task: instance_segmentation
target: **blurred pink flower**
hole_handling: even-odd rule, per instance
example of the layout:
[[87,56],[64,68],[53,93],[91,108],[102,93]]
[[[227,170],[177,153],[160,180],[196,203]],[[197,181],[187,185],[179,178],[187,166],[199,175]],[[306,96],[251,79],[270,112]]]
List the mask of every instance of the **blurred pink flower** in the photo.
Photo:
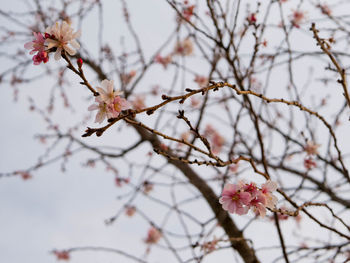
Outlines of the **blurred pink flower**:
[[310,170],[317,167],[317,165],[315,161],[314,161],[312,157],[308,157],[304,159],[304,167],[309,170]]
[[201,87],[206,87],[208,84],[208,78],[203,76],[199,76],[197,75],[194,80],[194,82],[195,82]]
[[175,54],[183,56],[188,56],[192,54],[193,52],[193,44],[190,38],[187,38],[182,41],[178,41],[176,44],[174,51]]
[[164,68],[165,69],[167,68],[168,64],[170,64],[172,61],[172,56],[170,55],[166,55],[168,56],[163,57],[158,54],[157,56],[156,56],[154,61],[157,63],[161,64]]
[[125,209],[125,213],[128,217],[132,217],[135,213],[136,211],[136,207],[134,206],[126,206]]
[[37,54],[33,56],[32,60],[34,65],[38,65],[42,62],[46,63],[49,59],[47,52],[45,50],[45,39],[43,35],[40,32],[38,33],[33,32],[35,38],[36,39],[32,41],[25,44],[24,47],[29,50],[32,49],[30,52],[31,55],[37,52]]
[[316,143],[312,141],[308,141],[305,147],[304,148],[305,152],[309,155],[317,155],[318,153],[318,149],[320,146],[320,144],[316,144]]
[[151,227],[148,232],[147,234],[147,238],[145,240],[146,243],[149,244],[154,244],[158,242],[162,236],[162,235],[155,227]]
[[53,251],[53,254],[56,256],[57,260],[61,260],[68,261],[70,258],[69,251],[64,250],[60,251],[55,251],[57,250]]
[[140,110],[144,108],[145,108],[145,102],[144,104],[145,98],[144,96],[137,95],[139,96],[136,96],[134,100],[132,102],[133,108],[136,110]]
[[36,52],[41,52],[45,51],[45,39],[41,32],[37,32],[39,33],[33,32],[33,34],[35,38],[36,39],[32,41],[25,44],[24,47],[29,50],[32,49],[29,54],[33,54]]
[[291,16],[290,17],[292,25],[296,27],[296,28],[300,28],[301,23],[302,23],[306,20],[306,16],[304,11],[301,11],[295,10]]
[[261,192],[264,198],[265,198],[265,202],[264,205],[269,208],[271,209],[275,208],[276,205],[278,200],[277,197],[271,193],[277,190],[277,184],[269,179],[267,182],[263,184],[261,188]]
[[216,250],[217,249],[219,240],[215,237],[213,237],[215,238],[211,241],[206,242],[201,245],[201,250],[203,250],[205,254],[208,254]]
[[136,76],[136,71],[134,70],[130,71],[129,73],[123,74],[121,75],[121,79],[124,84],[126,85],[130,83],[132,79]]

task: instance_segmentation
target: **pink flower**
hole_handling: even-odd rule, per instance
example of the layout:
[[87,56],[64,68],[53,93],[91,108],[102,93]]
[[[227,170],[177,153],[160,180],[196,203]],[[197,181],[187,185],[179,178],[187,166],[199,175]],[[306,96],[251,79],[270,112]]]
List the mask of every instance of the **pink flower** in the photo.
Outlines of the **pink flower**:
[[129,108],[129,104],[125,99],[118,96],[116,96],[113,101],[113,102],[108,105],[107,110],[107,117],[108,119],[113,118],[117,118],[121,112],[121,111],[126,109]]
[[41,52],[45,51],[45,39],[41,32],[35,33],[34,31],[33,34],[35,38],[36,39],[32,41],[25,44],[24,47],[29,50],[32,49],[30,52],[31,55],[35,53],[36,52]]
[[184,56],[188,56],[192,54],[193,52],[193,44],[190,38],[187,38],[182,41],[177,42],[174,51],[174,53],[178,55]]
[[23,180],[28,180],[32,178],[32,176],[29,172],[23,171],[17,171],[13,174],[16,175],[20,175]]
[[296,28],[300,28],[300,24],[306,19],[305,12],[296,10],[296,12],[295,10],[291,16],[291,22]]
[[270,180],[267,181],[267,182],[263,184],[261,188],[261,192],[263,196],[265,199],[265,206],[271,209],[275,208],[275,206],[277,203],[277,197],[272,194],[272,192],[277,190],[277,184],[274,182]]
[[132,217],[135,213],[136,211],[136,207],[134,206],[126,206],[125,209],[125,213],[128,217]]
[[172,56],[170,55],[165,56],[167,57],[163,57],[158,54],[155,58],[154,62],[155,61],[157,63],[161,64],[164,68],[165,69],[167,68],[168,64],[170,64],[172,61]]
[[314,161],[312,157],[308,157],[304,159],[304,167],[309,170],[310,170],[317,167],[317,165],[315,161]]
[[53,251],[53,255],[54,253],[58,261],[59,260],[63,260],[68,261],[70,258],[69,251],[64,250],[60,251],[55,251],[57,250]]
[[142,96],[136,96],[134,100],[132,102],[133,108],[136,110],[140,110],[144,108],[145,108],[145,102],[144,104],[145,98]]
[[203,76],[196,76],[194,80],[200,87],[206,87],[208,84],[208,78],[207,78]]
[[97,96],[95,100],[96,104],[91,105],[88,109],[89,111],[98,110],[98,112],[96,115],[95,122],[102,123],[105,118],[109,119],[112,118],[117,118],[122,110],[129,108],[129,103],[123,98],[119,96],[123,93],[119,91],[114,91],[113,84],[113,80],[110,81],[106,79],[101,82],[101,87],[98,87],[99,96]]
[[193,108],[197,108],[195,107],[199,106],[200,102],[200,100],[194,97],[191,97],[191,101],[190,101],[192,109]]
[[136,76],[136,72],[137,71],[134,70],[130,71],[130,72],[126,74],[122,74],[121,76],[122,82],[126,85],[130,83],[132,79]]
[[217,249],[219,240],[218,239],[214,237],[215,238],[211,241],[206,242],[201,245],[201,250],[203,250],[205,254],[208,254],[216,250]]
[[34,65],[38,65],[42,62],[46,63],[49,59],[47,52],[45,50],[45,39],[43,35],[40,32],[38,33],[33,32],[35,38],[36,39],[32,41],[25,44],[24,47],[29,50],[32,49],[30,52],[31,55],[37,52],[37,54],[33,56],[32,61],[33,59]]
[[120,90],[114,91],[114,82],[115,81],[106,79],[101,82],[101,87],[98,87],[96,88],[102,101],[108,104],[112,103],[115,97],[123,94],[123,92],[119,91]]
[[147,238],[145,240],[146,243],[149,244],[153,244],[157,243],[162,236],[162,235],[155,227],[151,227],[148,232],[147,234]]
[[101,100],[100,96],[98,96],[95,98],[95,102],[97,102],[97,104],[93,104],[88,107],[88,109],[89,111],[98,110],[98,111],[95,118],[95,122],[100,123],[104,122],[102,121],[107,117],[108,107],[107,109],[107,104]]
[[212,136],[212,147],[213,145],[212,150],[214,154],[216,154],[220,153],[221,150],[225,142],[224,136],[223,138],[220,134],[216,133]]
[[259,193],[259,189],[258,188],[254,182],[252,182],[249,184],[244,183],[243,181],[239,181],[238,184],[239,184],[241,188],[243,188],[245,192],[247,192],[251,194],[252,199],[257,197]]
[[223,205],[223,209],[231,213],[236,213],[241,215],[247,213],[251,207],[259,216],[265,217],[266,213],[266,208],[273,209],[277,202],[277,198],[271,193],[277,189],[277,184],[269,180],[259,188],[258,188],[255,183],[251,183],[247,184],[240,180],[237,184],[226,184],[223,191],[222,196],[219,201]]
[[328,5],[324,4],[322,5],[318,5],[319,8],[320,6],[322,14],[329,15],[327,16],[331,15],[332,11]]
[[219,201],[222,205],[223,209],[231,213],[235,213],[241,215],[248,213],[249,207],[247,206],[250,202],[252,197],[251,197],[250,193],[246,192],[236,184],[231,184],[227,183],[224,187],[221,198],[220,197]]
[[68,54],[72,56],[76,54],[76,50],[80,48],[79,43],[75,40],[81,35],[80,30],[73,33],[73,29],[65,20],[61,24],[57,21],[54,26],[46,28],[46,34],[51,37],[45,39],[49,49],[56,48],[55,57],[54,55],[55,60],[59,60],[61,57],[61,53],[64,49]]
[[204,132],[204,136],[208,138],[206,139],[209,139],[211,144],[212,144],[212,150],[214,154],[216,154],[220,153],[221,150],[225,143],[225,138],[218,133],[211,125],[207,125]]
[[266,213],[266,201],[265,197],[260,193],[262,192],[258,192],[257,196],[253,199],[251,201],[249,205],[257,215],[260,215],[261,217],[265,217]]
[[315,142],[310,141],[309,140],[304,148],[305,152],[309,155],[317,155],[318,153],[318,149],[320,146],[320,144],[316,144]]

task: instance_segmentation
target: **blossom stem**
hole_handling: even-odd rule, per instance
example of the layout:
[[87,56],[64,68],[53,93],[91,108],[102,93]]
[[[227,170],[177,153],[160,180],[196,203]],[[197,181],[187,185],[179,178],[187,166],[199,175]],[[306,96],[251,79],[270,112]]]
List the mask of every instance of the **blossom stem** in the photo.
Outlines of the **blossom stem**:
[[95,97],[99,95],[99,94],[90,84],[87,80],[84,73],[82,68],[76,69],[69,58],[66,54],[64,50],[62,53],[63,60],[64,59],[68,64],[67,68],[68,68],[74,72],[76,74],[83,80],[80,84],[84,85],[92,92]]

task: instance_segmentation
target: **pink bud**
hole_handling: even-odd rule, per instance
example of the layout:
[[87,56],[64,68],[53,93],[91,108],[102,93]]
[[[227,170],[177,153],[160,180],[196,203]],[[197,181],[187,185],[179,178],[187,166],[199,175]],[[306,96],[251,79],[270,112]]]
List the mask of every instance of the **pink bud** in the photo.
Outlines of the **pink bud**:
[[78,58],[77,61],[78,67],[81,68],[83,64],[83,62],[82,58]]

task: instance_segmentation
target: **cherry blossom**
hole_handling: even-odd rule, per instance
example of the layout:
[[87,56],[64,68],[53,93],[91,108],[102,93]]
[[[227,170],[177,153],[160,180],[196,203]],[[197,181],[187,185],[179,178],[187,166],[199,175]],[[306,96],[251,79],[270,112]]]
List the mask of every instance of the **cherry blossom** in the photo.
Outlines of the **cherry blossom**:
[[172,56],[170,55],[166,55],[168,56],[162,57],[162,56],[158,54],[155,58],[154,61],[157,63],[161,64],[164,68],[165,69],[167,68],[168,64],[170,64],[172,61]]
[[29,172],[23,171],[18,171],[13,174],[18,175],[20,175],[23,180],[28,180],[32,178],[32,176]]
[[216,132],[212,137],[212,150],[214,154],[216,154],[220,153],[221,150],[225,143],[225,138],[218,133]]
[[185,6],[182,13],[183,16],[186,21],[190,21],[190,20],[194,13],[193,10],[194,12],[195,5],[187,5],[189,6]]
[[48,50],[56,48],[56,51],[54,56],[55,60],[59,60],[61,57],[61,51],[65,51],[72,56],[76,54],[76,50],[80,48],[79,43],[75,40],[81,35],[80,31],[73,32],[73,28],[64,20],[61,24],[57,22],[52,26],[47,28],[46,31],[47,37],[45,42],[48,46]]
[[53,251],[53,254],[56,256],[57,260],[61,260],[68,261],[70,258],[69,251],[64,250],[60,251],[55,251],[57,250]]
[[306,18],[305,13],[306,12],[295,10],[291,16],[291,21],[292,25],[296,27],[296,28],[300,28],[301,23],[303,23]]
[[122,82],[126,85],[130,83],[132,79],[136,76],[136,71],[134,70],[130,71],[129,73],[123,74],[121,76]]
[[145,108],[145,97],[143,96],[137,95],[139,96],[136,96],[134,100],[131,102],[134,109],[136,110],[140,110],[144,108]]
[[263,196],[265,199],[265,206],[271,209],[275,208],[275,206],[277,202],[277,197],[271,193],[277,190],[277,184],[269,179],[267,182],[263,184],[261,188],[261,192]]
[[226,184],[222,193],[222,195],[219,201],[222,205],[223,209],[231,213],[236,213],[240,215],[246,214],[247,213],[249,209],[248,204],[250,203],[251,199],[252,198],[250,193],[244,191],[239,185],[233,184]]
[[32,41],[25,44],[24,47],[27,49],[31,50],[30,53],[31,55],[37,52],[37,54],[33,56],[32,60],[34,65],[38,65],[42,62],[47,63],[49,59],[48,55],[46,51],[45,40],[44,36],[39,32],[40,33],[33,32],[33,34],[35,38],[36,39]]
[[95,101],[97,104],[90,105],[88,108],[89,111],[98,110],[98,114],[97,112],[95,119],[95,122],[100,123],[104,122],[103,121],[107,116],[107,104],[101,100],[101,99],[99,96],[95,98]]
[[317,6],[322,9],[321,10],[322,14],[327,15],[329,15],[327,16],[331,15],[332,11],[328,5],[324,4],[322,5]]
[[209,123],[205,128],[204,135],[210,142],[212,146],[212,151],[215,155],[216,154],[220,153],[225,143],[225,138],[218,133]]
[[176,44],[174,51],[175,54],[183,56],[188,56],[192,54],[193,52],[193,44],[190,38],[187,38],[182,41],[178,41]]
[[32,49],[30,52],[31,55],[35,53],[36,52],[40,52],[45,51],[45,39],[42,33],[38,32],[39,33],[33,32],[33,34],[35,38],[36,39],[32,41],[25,44],[24,47],[29,50]]
[[277,201],[277,197],[272,194],[273,191],[276,191],[277,187],[276,183],[269,180],[259,188],[252,182],[248,184],[240,180],[237,184],[231,184],[229,183],[225,185],[221,197],[219,201],[222,205],[223,209],[231,213],[235,213],[240,215],[245,214],[251,209],[258,215],[265,218],[266,212],[266,208],[272,209],[275,208]]
[[318,153],[318,149],[320,146],[320,144],[316,144],[316,143],[312,141],[308,141],[305,147],[304,148],[305,152],[309,155],[317,155]]
[[108,104],[112,103],[115,97],[123,94],[124,93],[118,90],[115,91],[114,88],[114,82],[115,81],[106,79],[101,82],[101,87],[98,87],[96,88],[99,93],[101,100]]
[[199,76],[197,75],[194,80],[194,82],[195,82],[201,87],[206,87],[208,84],[208,78],[207,78],[203,76]]
[[135,213],[136,211],[136,207],[134,206],[126,206],[125,209],[125,213],[128,217],[132,217]]
[[125,99],[120,97],[121,96],[116,96],[113,101],[113,102],[108,105],[107,117],[108,119],[113,118],[117,118],[121,112],[121,111],[126,109],[129,108],[129,104]]
[[215,236],[214,239],[211,241],[206,242],[201,245],[201,250],[203,250],[205,254],[208,254],[214,251],[218,248],[218,243],[219,241]]
[[122,93],[121,91],[115,91],[113,85],[113,80],[110,81],[106,79],[101,82],[101,87],[97,88],[99,95],[95,99],[96,104],[91,105],[88,109],[89,111],[98,110],[96,115],[95,122],[102,123],[105,118],[109,119],[118,117],[122,110],[129,108],[129,103],[125,99],[120,97]]
[[146,243],[149,244],[154,244],[158,242],[162,236],[162,235],[159,230],[158,230],[154,227],[152,227],[148,230],[147,237],[145,240]]

